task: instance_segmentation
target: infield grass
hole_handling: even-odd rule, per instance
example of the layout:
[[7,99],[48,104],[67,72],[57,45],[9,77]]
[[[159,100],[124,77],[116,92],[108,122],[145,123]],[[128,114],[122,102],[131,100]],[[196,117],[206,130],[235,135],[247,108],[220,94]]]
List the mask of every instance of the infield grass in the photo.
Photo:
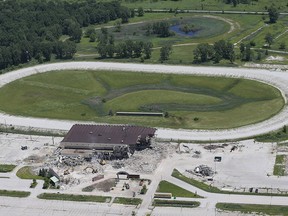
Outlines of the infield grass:
[[[113,71],[82,71],[72,70],[70,71],[59,71],[35,75],[18,80],[4,86],[0,91],[0,101],[7,101],[0,104],[0,110],[10,114],[61,119],[84,120],[90,120],[99,122],[118,123],[122,124],[126,123],[158,127],[183,128],[194,129],[192,128],[210,129],[233,128],[262,121],[278,113],[284,105],[284,101],[279,90],[269,85],[255,81],[220,77],[209,77],[186,75],[140,73]],[[107,116],[110,110],[114,113],[120,111],[169,112],[169,118],[159,117]]]

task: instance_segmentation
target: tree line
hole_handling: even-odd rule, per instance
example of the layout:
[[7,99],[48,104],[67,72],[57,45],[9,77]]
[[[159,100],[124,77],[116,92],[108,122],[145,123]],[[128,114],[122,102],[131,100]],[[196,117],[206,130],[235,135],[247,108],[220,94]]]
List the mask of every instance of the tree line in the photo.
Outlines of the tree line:
[[232,43],[222,40],[220,40],[211,45],[207,43],[202,43],[198,45],[194,51],[194,63],[202,63],[207,62],[212,60],[215,62],[213,63],[218,63],[223,59],[229,60],[232,64],[234,62],[235,58],[234,46]]
[[105,28],[101,28],[101,32],[98,36],[98,40],[97,51],[101,58],[108,58],[106,57],[113,58],[113,57],[120,58],[136,58],[143,57],[143,59],[148,59],[151,57],[153,44],[149,41],[136,41],[128,40],[115,43],[114,37],[113,34],[109,33],[107,29]]
[[[52,55],[59,59],[72,58],[76,51],[76,43],[80,42],[82,35],[82,27],[86,27],[90,25],[103,23],[120,18],[122,23],[126,23],[134,13],[129,9],[120,5],[119,1],[107,2],[100,2],[93,0],[74,1],[70,2],[62,1],[35,0],[31,1],[21,1],[8,0],[0,2],[0,69],[4,69],[10,66],[28,62],[33,58],[37,59],[39,62],[50,61]],[[60,39],[64,35],[68,35],[69,39]]]

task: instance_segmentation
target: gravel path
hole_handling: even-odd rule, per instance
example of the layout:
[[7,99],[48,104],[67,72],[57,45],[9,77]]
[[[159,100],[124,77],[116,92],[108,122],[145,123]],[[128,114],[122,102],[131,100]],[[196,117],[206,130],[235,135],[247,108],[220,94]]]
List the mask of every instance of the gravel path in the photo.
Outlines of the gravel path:
[[[95,70],[112,70],[138,72],[168,73],[181,74],[189,74],[213,76],[222,76],[242,78],[246,78],[261,81],[272,85],[280,89],[287,103],[288,87],[288,72],[272,71],[261,69],[228,68],[220,67],[203,67],[181,66],[159,65],[120,63],[88,62],[68,62],[66,63],[59,63],[40,65],[7,73],[0,76],[0,87],[8,83],[26,76],[34,74],[47,72],[53,70],[78,69]],[[288,107],[285,105],[284,109],[277,115],[263,122],[234,129],[206,131],[208,130],[195,130],[167,129],[159,128],[157,132],[157,137],[165,139],[196,140],[214,140],[235,139],[249,137],[269,132],[269,131],[281,128],[283,125],[288,124]],[[14,116],[8,115],[4,113],[0,113],[0,124],[31,127],[49,129],[61,129],[68,130],[72,125],[76,123],[75,121],[56,120]]]

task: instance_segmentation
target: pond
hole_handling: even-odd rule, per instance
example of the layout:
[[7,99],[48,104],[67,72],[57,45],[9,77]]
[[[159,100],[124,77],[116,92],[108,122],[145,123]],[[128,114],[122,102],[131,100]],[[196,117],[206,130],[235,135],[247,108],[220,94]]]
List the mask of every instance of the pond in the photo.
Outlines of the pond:
[[179,35],[184,36],[188,36],[192,37],[197,35],[197,33],[200,33],[198,32],[202,30],[194,31],[190,31],[187,33],[181,30],[182,25],[180,24],[178,25],[174,25],[169,28],[169,30],[174,32]]

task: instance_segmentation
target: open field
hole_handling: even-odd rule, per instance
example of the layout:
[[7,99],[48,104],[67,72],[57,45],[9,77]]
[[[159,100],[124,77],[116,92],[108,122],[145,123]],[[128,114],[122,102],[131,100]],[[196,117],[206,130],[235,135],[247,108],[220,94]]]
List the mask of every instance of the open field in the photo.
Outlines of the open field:
[[200,198],[204,198],[196,194],[186,190],[182,188],[167,181],[161,181],[158,186],[157,192],[166,193],[172,193],[172,196],[175,197],[185,197]]
[[[146,31],[148,25],[151,25],[157,21],[145,21],[133,24],[134,25],[123,25],[120,32],[115,32],[115,28],[109,28],[108,32],[114,35],[116,42],[130,39],[132,40],[151,41],[154,45],[154,47],[158,47],[163,45],[168,42],[172,44],[177,44],[193,42],[218,37],[216,36],[221,36],[229,31],[230,25],[226,22],[215,17],[211,16],[193,16],[178,16],[170,18],[165,20],[170,26],[170,31],[175,33],[173,36],[162,38],[154,34],[146,35]],[[188,35],[181,35],[172,30],[171,26],[183,25],[186,24],[191,24],[195,25],[195,28],[200,29],[193,37]],[[100,34],[100,30],[96,30],[96,34]]]
[[[276,114],[282,109],[284,102],[280,92],[271,86],[258,82],[250,80],[215,77],[205,77],[185,75],[177,75],[142,73],[95,71],[77,71],[61,71],[35,75],[18,80],[3,87],[0,92],[0,100],[9,102],[0,104],[0,109],[5,112],[18,115],[64,119],[81,120],[92,120],[100,122],[119,123],[125,123],[163,127],[201,128],[209,129],[236,127],[262,121]],[[119,111],[133,111],[168,112],[170,116],[166,118],[160,117],[146,118],[148,117],[116,116],[107,115],[110,112],[114,113]]]
[[246,204],[241,204],[223,203],[217,203],[216,206],[217,209],[220,209],[226,211],[235,211],[243,213],[253,213],[254,216],[254,214],[269,215],[278,215],[287,216],[288,214],[288,206],[282,206],[270,205],[266,205]]
[[[261,63],[277,63],[284,64],[288,61],[285,52],[288,48],[280,49],[280,45],[286,42],[288,33],[287,24],[288,16],[281,16],[276,24],[267,24],[268,19],[268,15],[232,14],[192,14],[182,13],[178,14],[168,13],[147,13],[142,17],[137,17],[131,18],[128,24],[122,24],[120,32],[115,32],[115,21],[109,22],[105,24],[95,26],[98,36],[100,31],[100,27],[107,27],[108,31],[115,36],[115,44],[129,39],[135,41],[151,41],[154,46],[151,59],[144,59],[144,63],[159,63],[160,48],[163,44],[170,43],[173,47],[172,52],[168,60],[165,61],[166,64],[193,64],[193,60],[194,56],[193,52],[198,43],[207,43],[211,44],[222,39],[229,41],[235,45],[236,56],[239,57],[239,43],[249,44],[251,41],[256,45],[251,48],[255,49],[254,54],[254,61]],[[193,36],[188,36],[176,34],[166,38],[162,38],[152,34],[148,36],[145,34],[147,25],[156,22],[163,21],[167,21],[171,27],[176,23],[185,23],[199,25],[203,29]],[[77,52],[75,56],[75,60],[87,60],[92,61],[99,58],[96,48],[98,42],[89,42],[89,38],[83,37],[81,41],[77,46]],[[272,51],[268,56],[264,55],[266,48],[265,36],[268,32],[272,34],[274,41],[269,49],[284,52],[276,54],[284,59],[278,62],[265,61],[267,57],[274,54]],[[224,66],[233,67],[246,64],[237,57],[232,65],[228,60],[223,60],[214,65],[213,61],[204,63],[202,65],[215,66]],[[106,58],[101,61],[133,62],[143,62],[142,58]],[[261,50],[262,54],[260,60],[256,58]]]

